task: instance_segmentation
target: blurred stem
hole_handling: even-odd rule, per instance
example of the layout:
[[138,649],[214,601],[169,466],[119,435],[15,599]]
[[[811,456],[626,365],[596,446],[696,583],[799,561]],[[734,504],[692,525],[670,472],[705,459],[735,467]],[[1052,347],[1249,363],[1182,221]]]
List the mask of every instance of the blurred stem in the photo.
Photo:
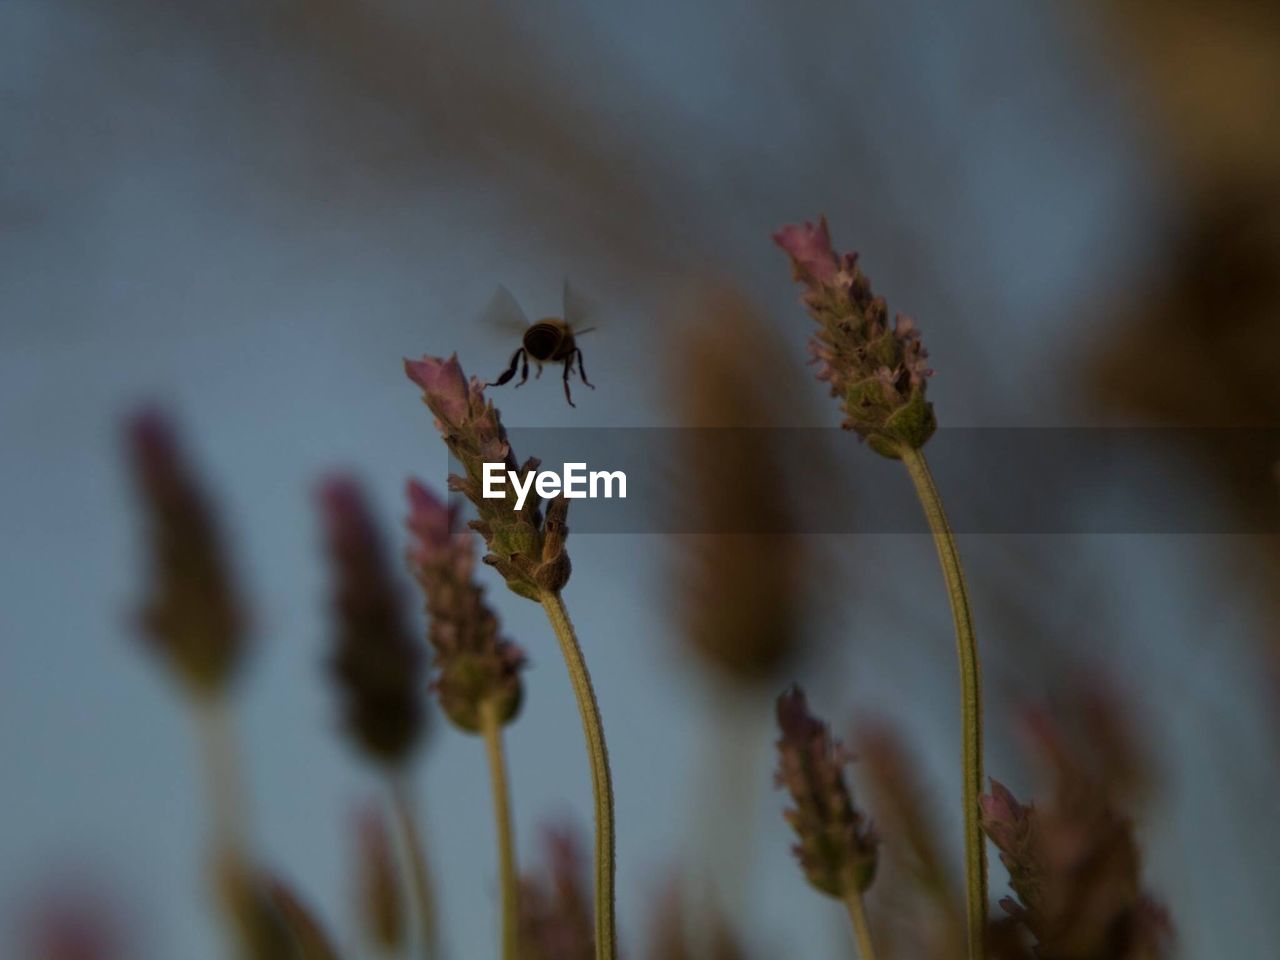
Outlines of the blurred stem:
[[501,960],[515,960],[517,955],[518,895],[516,859],[506,763],[498,705],[492,698],[481,703],[481,724],[490,769],[497,837],[501,899]]
[[409,868],[410,891],[419,919],[420,945],[424,960],[436,960],[439,956],[439,934],[431,879],[414,810],[414,805],[407,775],[402,769],[390,774],[390,790],[395,816],[398,822]]
[[844,900],[851,922],[858,948],[860,960],[875,960],[875,954],[868,922],[861,893],[855,891],[848,894]]
[[949,524],[925,457],[920,449],[904,449],[900,456],[914,484],[931,529],[947,588],[955,629],[961,686],[962,750],[968,957],[973,960],[983,957],[987,907],[987,861],[980,819],[980,799],[983,787],[983,743],[980,663],[963,572],[954,534]]
[[198,700],[196,707],[198,731],[201,747],[208,806],[213,825],[213,841],[216,860],[240,860],[246,844],[246,824],[240,771],[231,712],[224,696],[216,695]]
[[595,813],[595,932],[597,960],[617,960],[614,909],[614,880],[615,864],[614,811],[610,769],[599,708],[581,649],[561,596],[558,592],[544,592],[540,599],[558,639],[579,707],[591,767]]

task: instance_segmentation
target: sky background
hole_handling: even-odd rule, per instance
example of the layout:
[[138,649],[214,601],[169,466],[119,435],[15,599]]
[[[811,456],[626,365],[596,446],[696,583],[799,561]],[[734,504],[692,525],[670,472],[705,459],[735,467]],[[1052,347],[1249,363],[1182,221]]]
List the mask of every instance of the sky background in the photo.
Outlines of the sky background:
[[[1097,422],[1078,384],[1111,320],[1108,304],[1160,255],[1169,185],[1160,147],[1087,19],[1064,4],[904,2],[493,4],[286,2],[7,0],[0,4],[0,885],[0,933],[45,879],[69,870],[97,876],[136,919],[146,956],[218,957],[201,881],[204,817],[190,721],[173,687],[133,640],[128,613],[141,588],[138,529],[121,456],[120,419],[142,401],[172,409],[216,495],[253,608],[257,649],[236,701],[260,853],[347,932],[352,810],[378,786],[337,734],[333,696],[324,678],[326,582],[312,493],[324,471],[350,468],[368,483],[384,523],[398,533],[406,477],[443,478],[444,452],[400,358],[456,350],[468,372],[497,373],[514,345],[473,320],[500,281],[535,314],[554,312],[565,274],[601,304],[601,327],[584,345],[593,382],[570,411],[554,379],[495,394],[521,456],[520,426],[669,426],[663,373],[690,296],[729,283],[754,303],[790,351],[759,365],[766,380],[801,363],[807,324],[771,230],[826,212],[838,246],[857,246],[878,289],[921,322],[936,372],[929,391],[944,426],[1055,426]],[[1020,788],[1031,784],[999,704],[1053,685],[1013,632],[982,634],[1012,595],[1032,605],[1052,650],[1109,665],[1158,734],[1165,787],[1141,825],[1151,886],[1170,904],[1185,957],[1232,955],[1277,938],[1274,817],[1262,767],[1275,761],[1261,726],[1262,683],[1250,637],[1257,627],[1226,572],[1224,537],[970,537],[961,544],[975,566],[975,608],[989,664],[991,769]],[[669,601],[665,544],[654,536],[590,535],[570,539],[575,572],[566,594],[595,677],[615,769],[622,929],[635,957],[654,894],[694,842],[713,694],[682,662]],[[954,665],[945,599],[927,538],[870,535],[832,544],[859,578],[819,628],[820,661],[798,671],[816,708],[843,727],[857,709],[879,709],[904,726],[923,756],[940,815],[958,841]],[[541,610],[489,581],[507,631],[530,652],[526,707],[508,735],[522,860],[533,863],[540,823],[590,814],[588,776],[573,697]],[[488,789],[481,746],[438,717],[416,774],[454,958],[492,956],[494,874]],[[738,737],[758,769],[755,851],[742,917],[763,955],[844,956],[849,948],[840,912],[803,886],[769,781],[770,690],[746,710]],[[802,424],[834,424],[837,415],[814,383]],[[1015,562],[1024,548],[1049,559],[1035,568]]]

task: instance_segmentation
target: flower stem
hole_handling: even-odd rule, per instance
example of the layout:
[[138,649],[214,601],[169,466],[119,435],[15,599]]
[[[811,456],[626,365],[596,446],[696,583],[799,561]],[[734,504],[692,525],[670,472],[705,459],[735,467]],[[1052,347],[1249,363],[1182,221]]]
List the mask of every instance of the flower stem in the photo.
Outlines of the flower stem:
[[508,779],[498,706],[492,698],[481,703],[481,726],[489,762],[497,837],[501,899],[501,960],[515,960],[517,953],[518,905],[518,887],[514,837],[510,806]]
[[869,926],[861,894],[854,890],[846,896],[844,900],[852,925],[858,948],[860,960],[876,960]]
[[558,592],[544,592],[540,599],[558,639],[578,703],[591,767],[595,813],[595,924],[597,960],[617,960],[614,908],[614,878],[615,868],[614,813],[610,768],[599,709],[585,661],[563,601]]
[[914,484],[931,529],[946,584],[955,628],[961,685],[963,786],[968,957],[972,960],[983,958],[987,907],[987,860],[980,820],[980,799],[983,787],[983,743],[980,663],[963,573],[954,534],[950,527],[925,457],[919,449],[903,448],[900,456]]
[[435,960],[439,955],[439,934],[435,911],[433,887],[414,811],[414,807],[407,777],[403,771],[395,771],[390,778],[390,790],[395,816],[398,821],[410,872],[409,883],[411,894],[418,916],[421,952],[424,960]]
[[195,710],[202,753],[208,803],[213,826],[213,843],[216,859],[238,859],[244,854],[246,828],[242,785],[231,714],[223,696],[199,700]]

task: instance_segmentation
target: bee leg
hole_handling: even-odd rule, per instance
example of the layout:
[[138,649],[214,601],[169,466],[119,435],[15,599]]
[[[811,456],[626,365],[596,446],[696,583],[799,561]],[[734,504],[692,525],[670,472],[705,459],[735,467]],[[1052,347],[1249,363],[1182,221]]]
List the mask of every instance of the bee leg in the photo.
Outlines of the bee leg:
[[505,384],[511,380],[515,374],[520,360],[525,351],[522,346],[513,354],[508,369],[496,380],[485,384],[485,386],[500,386]]
[[[527,352],[522,347],[520,351],[523,360],[521,371],[521,378],[516,387],[522,386],[527,382],[529,369],[528,358]],[[514,374],[514,361],[510,373]]]
[[543,371],[543,364],[539,362],[536,364],[536,368],[535,379],[539,379]]
[[583,362],[583,355],[580,348],[576,348],[575,351],[578,367],[578,371],[582,382],[590,388],[595,390],[595,385],[590,383],[585,372],[585,368]]
[[563,384],[565,396],[567,401],[571,407],[576,407],[571,397],[569,379],[572,368],[573,357],[571,356],[564,361],[563,378]]

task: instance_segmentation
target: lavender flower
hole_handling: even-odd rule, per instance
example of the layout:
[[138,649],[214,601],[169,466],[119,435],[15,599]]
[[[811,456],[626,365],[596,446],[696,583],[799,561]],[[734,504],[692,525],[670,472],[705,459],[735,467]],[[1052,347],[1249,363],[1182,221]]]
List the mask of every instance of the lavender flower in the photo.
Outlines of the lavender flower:
[[777,698],[777,717],[782,736],[778,742],[779,765],[774,782],[789,791],[795,806],[784,813],[800,841],[792,848],[812,886],[829,895],[842,899],[863,893],[871,884],[876,870],[878,840],[853,802],[842,768],[851,759],[840,744],[832,739],[826,725],[810,714],[804,693],[795,686]]
[[548,861],[548,877],[527,876],[521,880],[519,900],[520,915],[519,960],[593,960],[595,954],[590,896],[586,885],[586,859],[576,833],[568,828],[546,830],[544,840]]
[[773,239],[791,258],[795,279],[807,286],[802,301],[819,327],[809,346],[820,367],[819,378],[829,383],[832,396],[839,397],[846,416],[843,425],[859,434],[874,450],[890,458],[899,458],[902,448],[919,449],[937,428],[932,406],[925,398],[926,378],[932,374],[925,361],[927,355],[913,321],[899,313],[889,326],[887,305],[882,297],[875,296],[853,253],[837,255],[832,247],[825,217],[816,227],[809,223],[784,227]]
[[392,766],[401,765],[419,738],[424,717],[420,692],[422,657],[404,619],[400,593],[384,554],[383,543],[358,485],[347,477],[332,477],[322,485],[319,498],[333,573],[333,606],[336,625],[331,670],[342,696],[345,723],[361,749],[373,758]]
[[475,581],[473,553],[470,534],[452,534],[453,511],[423,485],[411,480],[406,489],[411,508],[407,524],[414,541],[408,551],[408,563],[425,594],[430,623],[428,639],[435,653],[436,676],[433,685],[445,713],[459,728],[472,733],[480,732],[482,703],[494,701],[499,719],[504,725],[517,715],[524,694],[519,674],[526,661],[521,648],[500,636],[498,619],[484,599],[484,588]]
[[999,849],[1015,896],[1000,901],[1009,917],[1001,938],[1011,942],[1013,932],[1032,939],[1037,960],[1155,960],[1165,955],[1170,929],[1166,914],[1142,888],[1139,854],[1130,821],[1116,813],[1108,786],[1086,773],[1088,765],[1067,754],[1062,737],[1046,738],[1045,717],[1036,718],[1037,734],[1053,769],[1053,785],[1047,803],[1022,805],[1006,787],[993,780],[990,793],[981,800],[983,829]]
[[292,955],[298,960],[338,960],[338,954],[321,922],[308,906],[279,877],[267,876],[263,878],[266,900],[275,909],[285,928],[291,935],[295,949]]
[[215,517],[191,469],[183,457],[171,424],[156,411],[148,410],[136,415],[128,424],[128,441],[131,464],[147,517],[150,545],[151,589],[141,613],[142,626],[152,648],[166,660],[184,686],[202,698],[215,698],[226,689],[241,663],[245,647],[245,620],[238,592],[232,580]]
[[484,385],[474,377],[468,382],[454,354],[447,360],[426,355],[419,361],[404,360],[406,373],[423,391],[423,400],[436,418],[436,424],[452,454],[462,466],[465,474],[449,476],[450,489],[464,493],[475,505],[480,518],[470,525],[484,536],[489,551],[483,561],[495,567],[515,593],[536,601],[545,593],[558,593],[568,581],[571,569],[565,546],[568,503],[562,496],[550,501],[544,518],[540,498],[531,492],[520,510],[515,509],[516,495],[507,483],[505,499],[486,499],[481,496],[484,463],[503,463],[505,471],[518,471],[522,478],[535,471],[541,462],[531,457],[519,468],[495,406],[484,398]]

